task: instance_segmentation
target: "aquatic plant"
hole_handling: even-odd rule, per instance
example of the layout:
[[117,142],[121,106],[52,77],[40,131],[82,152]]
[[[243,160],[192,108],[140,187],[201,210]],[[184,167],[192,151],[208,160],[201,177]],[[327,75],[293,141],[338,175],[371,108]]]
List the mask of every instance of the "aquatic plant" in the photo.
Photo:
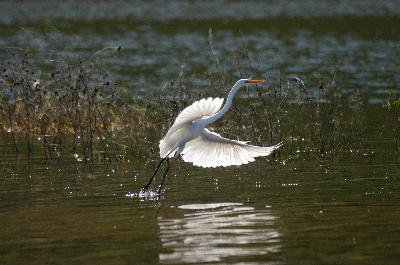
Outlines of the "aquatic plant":
[[[140,156],[148,164],[155,165],[158,155],[158,141],[180,111],[196,99],[212,96],[225,96],[227,86],[233,82],[234,76],[263,78],[268,81],[266,87],[259,87],[252,91],[245,89],[233,103],[231,112],[227,113],[227,118],[214,125],[222,135],[235,139],[245,131],[248,140],[255,144],[269,144],[284,141],[283,150],[288,152],[290,158],[314,159],[322,162],[326,160],[337,158],[341,154],[349,154],[353,149],[367,148],[361,140],[365,132],[364,125],[365,115],[363,99],[359,91],[355,92],[349,101],[343,94],[339,85],[335,83],[336,71],[329,73],[316,73],[312,76],[301,78],[285,71],[278,61],[273,62],[270,73],[263,73],[258,70],[256,60],[244,44],[236,54],[232,65],[223,64],[214,50],[212,30],[209,34],[210,59],[215,63],[215,70],[195,75],[197,79],[208,80],[201,85],[192,83],[193,76],[187,75],[182,67],[174,80],[168,80],[160,89],[140,90],[132,98],[128,93],[128,89],[118,84],[107,72],[107,65],[102,62],[102,55],[117,54],[121,47],[111,47],[102,49],[90,56],[74,59],[67,58],[47,67],[41,67],[30,58],[29,53],[15,51],[10,53],[9,59],[1,64],[3,70],[0,80],[0,119],[2,123],[2,135],[17,154],[25,151],[30,154],[40,150],[46,159],[69,157],[85,162],[100,159],[111,161],[129,160],[132,156]],[[400,116],[399,103],[393,102],[388,108],[396,117]],[[272,160],[279,160],[279,151]]]
[[395,144],[395,149],[398,153],[400,150],[400,98],[397,98],[393,95],[394,98],[387,103],[383,106],[390,114],[392,122],[393,130],[392,128],[393,133],[393,137]]
[[102,52],[109,50],[118,51],[119,47],[102,49],[86,59],[74,60],[65,60],[59,65],[45,73],[34,64],[27,54],[11,53],[9,59],[3,65],[3,74],[0,80],[1,97],[0,112],[0,118],[3,122],[3,130],[9,133],[16,152],[21,152],[19,142],[23,142],[29,154],[33,153],[36,143],[39,142],[46,158],[51,158],[55,155],[59,157],[67,143],[65,136],[71,136],[71,153],[76,157],[85,161],[94,157],[94,145],[100,145],[108,158],[118,159],[118,146],[114,144],[112,133],[113,107],[119,99],[122,90],[115,90],[112,82],[104,72],[99,57]]

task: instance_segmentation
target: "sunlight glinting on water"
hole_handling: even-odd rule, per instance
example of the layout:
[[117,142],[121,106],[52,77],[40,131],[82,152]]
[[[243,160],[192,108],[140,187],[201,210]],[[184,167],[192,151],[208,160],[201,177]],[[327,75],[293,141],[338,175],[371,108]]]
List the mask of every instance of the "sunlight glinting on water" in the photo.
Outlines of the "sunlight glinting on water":
[[210,204],[198,204],[184,205],[177,207],[183,210],[191,212],[184,212],[183,217],[179,219],[169,219],[159,218],[158,223],[160,230],[160,234],[162,245],[165,251],[158,256],[162,263],[177,263],[219,262],[228,257],[250,256],[264,255],[273,252],[278,252],[280,248],[280,240],[281,234],[273,227],[276,217],[272,214],[271,210],[256,210],[251,207],[245,207],[240,203],[214,203]]

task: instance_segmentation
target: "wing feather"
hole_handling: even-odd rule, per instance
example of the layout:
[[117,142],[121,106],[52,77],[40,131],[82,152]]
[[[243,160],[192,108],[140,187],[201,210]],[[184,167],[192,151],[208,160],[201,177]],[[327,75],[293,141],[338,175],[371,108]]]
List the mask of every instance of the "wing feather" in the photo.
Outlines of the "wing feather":
[[181,137],[181,135],[188,123],[189,123],[201,118],[210,116],[216,113],[221,107],[223,103],[224,99],[222,98],[212,98],[210,97],[206,99],[204,98],[198,101],[196,101],[192,104],[184,109],[177,117],[174,123],[170,128],[164,138],[160,141],[159,145],[160,151],[160,157],[165,157],[168,153],[170,158],[174,156],[174,152],[170,152],[176,147],[176,139]]
[[241,141],[231,140],[223,137],[216,133],[212,132],[207,129],[204,129],[201,135],[195,139],[187,143],[182,153],[183,160],[186,162],[192,162],[195,166],[206,167],[214,167],[246,164],[255,161],[254,157],[263,156],[267,156],[280,147],[283,143],[268,147],[254,146]]
[[205,117],[210,116],[217,112],[221,107],[224,100],[223,98],[214,98],[210,97],[206,99],[204,98],[198,101],[196,101],[192,104],[184,109],[177,117],[174,123],[174,125],[185,123],[191,121],[192,121]]

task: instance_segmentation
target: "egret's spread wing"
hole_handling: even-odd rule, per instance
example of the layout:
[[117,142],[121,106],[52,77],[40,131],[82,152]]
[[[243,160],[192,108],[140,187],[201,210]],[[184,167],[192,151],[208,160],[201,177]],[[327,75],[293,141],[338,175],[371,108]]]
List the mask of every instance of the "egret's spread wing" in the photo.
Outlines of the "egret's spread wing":
[[206,167],[214,167],[246,164],[254,161],[254,158],[260,156],[267,156],[280,147],[283,143],[268,147],[264,147],[249,145],[241,141],[231,140],[223,137],[218,134],[205,129],[204,128],[202,135],[186,144],[184,149],[182,152],[184,162],[192,162],[195,166]]
[[209,97],[209,98],[196,101],[192,104],[184,109],[177,117],[174,123],[168,131],[164,138],[160,142],[159,146],[160,150],[160,156],[165,157],[168,153],[171,158],[174,154],[174,152],[170,152],[174,149],[177,148],[176,144],[179,139],[183,137],[183,132],[185,131],[185,127],[191,122],[201,118],[210,116],[217,112],[221,107],[224,100],[223,98],[213,98]]
[[192,104],[184,109],[177,117],[174,123],[174,125],[194,121],[201,118],[213,115],[215,113],[220,109],[224,100],[223,98],[212,98],[210,97],[206,99],[204,98],[198,101],[196,101]]

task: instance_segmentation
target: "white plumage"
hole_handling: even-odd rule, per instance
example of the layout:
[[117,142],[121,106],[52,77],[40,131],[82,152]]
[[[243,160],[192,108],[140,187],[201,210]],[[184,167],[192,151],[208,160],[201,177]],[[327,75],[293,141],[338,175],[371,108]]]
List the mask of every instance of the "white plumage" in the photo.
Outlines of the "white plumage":
[[160,150],[160,155],[162,158],[166,156],[173,157],[175,152],[170,152],[177,147],[177,143],[182,137],[193,122],[197,120],[202,118],[206,118],[216,113],[221,107],[224,100],[223,98],[213,98],[209,97],[209,98],[196,101],[192,104],[184,109],[177,117],[173,125],[171,126],[166,135],[160,142],[159,146]]
[[247,164],[254,161],[254,157],[267,156],[280,147],[281,143],[269,147],[265,147],[250,145],[245,142],[227,139],[216,133],[212,132],[204,127],[218,119],[229,109],[234,95],[241,86],[246,83],[257,83],[261,80],[254,80],[242,79],[237,82],[230,92],[227,100],[223,109],[221,109],[224,98],[212,98],[202,99],[185,108],[177,117],[174,123],[168,131],[165,137],[159,143],[161,157],[174,157],[177,152],[181,154],[184,161],[200,167],[215,167]]
[[267,156],[280,147],[282,143],[268,147],[263,147],[250,145],[245,142],[227,139],[214,132],[209,131],[206,127],[223,116],[230,107],[234,96],[239,89],[246,84],[252,84],[263,83],[264,80],[239,79],[235,84],[230,91],[223,107],[221,109],[224,99],[220,98],[212,98],[202,99],[185,108],[177,117],[174,123],[159,144],[161,160],[149,181],[141,190],[141,194],[145,192],[149,187],[154,179],[159,169],[167,158],[174,158],[171,163],[167,166],[159,188],[157,194],[160,194],[168,171],[180,155],[185,162],[189,162],[196,166],[205,167],[212,167],[238,165],[246,164],[254,161],[254,157]]
[[196,101],[189,106],[184,109],[177,117],[171,129],[176,125],[182,124],[188,122],[192,122],[198,119],[208,117],[214,114],[218,111],[220,110],[224,100],[223,98],[214,98],[210,97],[206,99],[204,98],[198,101]]
[[212,132],[205,128],[200,136],[192,140],[186,144],[184,149],[181,153],[184,161],[193,163],[193,165],[201,167],[218,167],[220,166],[224,167],[234,165],[240,165],[255,161],[254,158],[261,156],[267,156],[273,152],[273,151],[281,146],[281,143],[270,147],[264,147],[249,145],[245,142],[227,139],[216,133]]

